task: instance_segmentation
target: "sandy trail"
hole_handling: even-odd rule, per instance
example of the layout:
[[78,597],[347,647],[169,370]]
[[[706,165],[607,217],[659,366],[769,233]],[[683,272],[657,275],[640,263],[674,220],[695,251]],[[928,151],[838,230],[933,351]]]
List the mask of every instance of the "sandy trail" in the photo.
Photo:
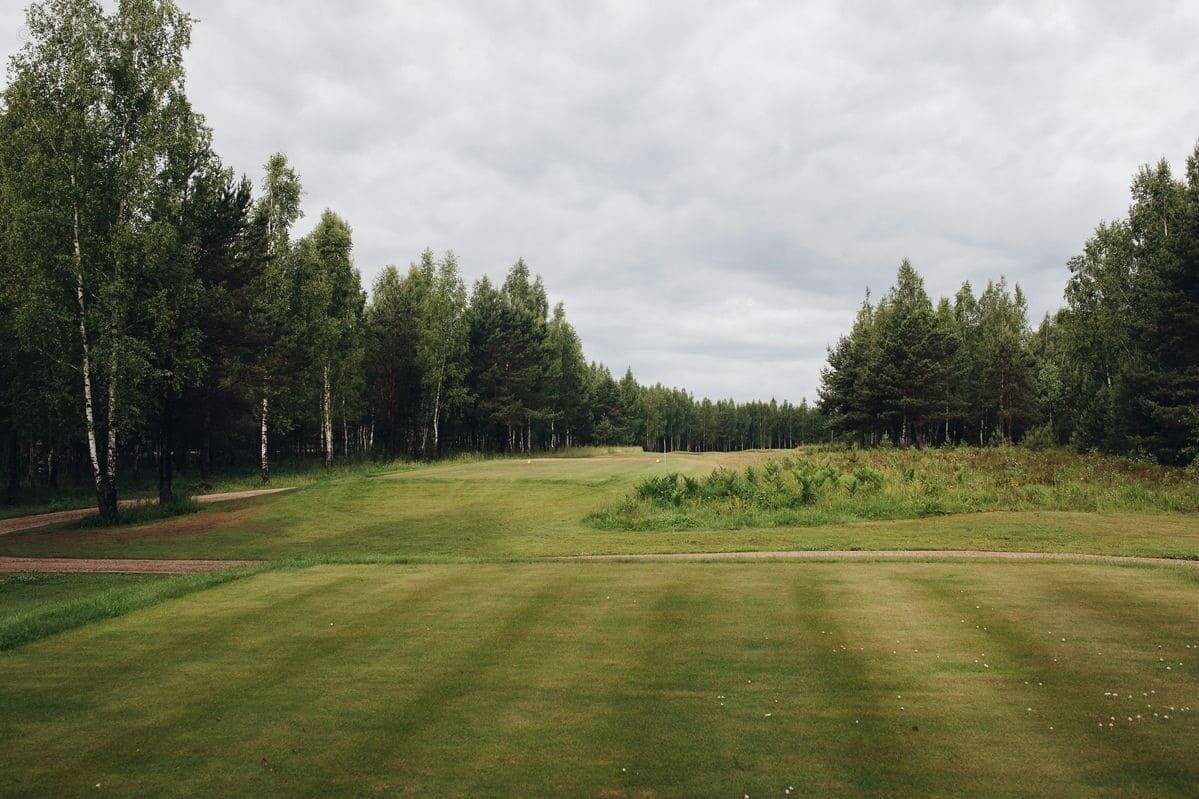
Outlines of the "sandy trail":
[[234,560],[168,560],[146,559],[96,559],[0,557],[0,572],[104,573],[159,574],[182,574],[218,571],[255,563],[254,561]]
[[693,552],[685,553],[588,555],[553,558],[562,561],[584,560],[591,561],[702,561],[747,560],[867,561],[896,560],[918,561],[929,560],[1002,560],[1047,561],[1145,565],[1163,565],[1199,568],[1199,561],[1169,558],[1065,553],[970,550],[805,550],[799,551]]
[[[95,508],[82,508],[25,516],[0,519],[0,535],[72,521],[76,521],[95,514]],[[235,500],[289,491],[292,487],[283,487],[198,495],[192,498],[201,503],[210,503]],[[157,501],[150,499],[130,499],[119,502],[121,508],[133,507]]]

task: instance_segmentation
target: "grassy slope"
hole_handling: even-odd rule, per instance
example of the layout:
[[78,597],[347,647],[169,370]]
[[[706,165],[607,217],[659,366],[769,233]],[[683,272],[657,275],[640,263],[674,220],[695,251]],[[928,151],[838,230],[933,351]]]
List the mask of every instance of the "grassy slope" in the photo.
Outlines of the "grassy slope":
[[119,574],[90,574],[82,575],[60,574],[0,573],[0,627],[16,616],[52,603],[73,601],[101,591],[133,585],[155,580],[155,576]]
[[157,795],[410,793],[428,795],[780,795],[790,785],[801,794],[1036,795],[1187,795],[1199,780],[1199,709],[1180,710],[1199,696],[1194,577],[1180,570],[1036,564],[579,564],[329,567],[261,574],[0,654],[0,794],[96,794]]
[[173,576],[106,574],[0,574],[0,652],[8,650],[104,619],[118,617],[134,611],[247,576],[254,572],[254,568],[241,569]]
[[392,473],[314,482],[291,494],[229,503],[152,526],[114,530],[55,530],[0,536],[0,554],[121,557],[272,558],[299,557],[355,559],[392,558],[425,560],[522,558],[555,555],[646,552],[790,549],[964,548],[1062,551],[1199,558],[1199,515],[1168,513],[1015,511],[956,515],[903,521],[709,531],[698,530],[641,532],[594,529],[583,521],[589,513],[624,496],[643,476],[678,471],[701,475],[718,465],[739,467],[771,457],[764,452],[723,455],[671,455],[662,462],[654,454],[570,459],[501,460],[434,465]]

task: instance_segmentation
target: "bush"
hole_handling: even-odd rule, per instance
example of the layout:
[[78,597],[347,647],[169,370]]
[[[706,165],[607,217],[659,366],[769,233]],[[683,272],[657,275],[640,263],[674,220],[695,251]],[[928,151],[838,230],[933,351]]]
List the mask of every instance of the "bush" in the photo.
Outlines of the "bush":
[[1051,449],[1057,446],[1057,442],[1056,437],[1050,425],[1043,424],[1027,430],[1021,442],[1022,446],[1035,452]]

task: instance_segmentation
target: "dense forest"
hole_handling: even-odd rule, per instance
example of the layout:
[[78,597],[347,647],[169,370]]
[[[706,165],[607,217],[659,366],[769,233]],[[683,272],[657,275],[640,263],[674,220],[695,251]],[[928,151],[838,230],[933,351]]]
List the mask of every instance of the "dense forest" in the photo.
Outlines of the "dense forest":
[[46,0],[30,6],[27,43],[12,59],[0,109],[0,422],[7,502],[18,502],[23,486],[90,482],[102,513],[114,513],[119,480],[140,470],[157,469],[160,500],[172,500],[174,472],[183,465],[202,474],[227,465],[259,468],[264,483],[278,457],[358,458],[433,457],[459,451],[526,452],[591,444],[639,444],[647,448],[701,450],[794,445],[824,436],[823,417],[807,405],[698,400],[682,389],[640,385],[629,371],[617,379],[605,366],[589,361],[561,303],[550,309],[545,287],[521,260],[497,283],[483,277],[468,292],[453,254],[422,253],[407,270],[386,267],[367,295],[353,260],[353,232],[347,221],[327,209],[307,236],[293,237],[303,194],[300,177],[282,154],[270,155],[260,187],[237,175],[213,152],[211,131],[187,99],[183,61],[193,21],[168,0],[122,0],[110,14],[95,0]]
[[1185,179],[1176,179],[1166,161],[1140,169],[1132,181],[1132,202],[1127,218],[1100,224],[1079,255],[1070,260],[1064,307],[1031,329],[1024,294],[1001,279],[976,295],[968,282],[952,297],[932,302],[916,269],[903,260],[892,288],[874,304],[867,295],[848,334],[830,349],[820,392],[820,405],[836,433],[864,444],[977,444],[1021,441],[1153,458],[1165,464],[1187,464],[1199,456],[1199,149],[1187,159]]

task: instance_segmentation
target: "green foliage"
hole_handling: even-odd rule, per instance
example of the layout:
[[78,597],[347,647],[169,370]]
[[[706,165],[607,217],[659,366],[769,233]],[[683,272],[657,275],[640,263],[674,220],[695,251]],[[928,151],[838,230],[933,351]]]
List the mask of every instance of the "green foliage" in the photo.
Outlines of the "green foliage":
[[967,282],[952,299],[942,298],[934,307],[915,268],[905,259],[900,265],[894,286],[876,306],[866,298],[849,333],[830,349],[820,388],[821,406],[836,430],[858,443],[881,446],[935,443],[978,443],[1016,441],[1037,415],[1035,364],[1027,318],[1027,304],[1019,286],[1010,291],[1005,280],[989,284],[978,298]]
[[602,529],[655,530],[700,528],[727,529],[746,527],[805,526],[858,520],[914,518],[945,514],[1008,510],[1135,511],[1199,512],[1199,487],[1184,471],[1128,459],[1076,454],[1033,445],[1047,435],[1039,431],[1027,447],[959,448],[934,450],[817,448],[741,470],[719,468],[699,478],[673,473],[644,478],[628,497],[588,517],[589,523]]

